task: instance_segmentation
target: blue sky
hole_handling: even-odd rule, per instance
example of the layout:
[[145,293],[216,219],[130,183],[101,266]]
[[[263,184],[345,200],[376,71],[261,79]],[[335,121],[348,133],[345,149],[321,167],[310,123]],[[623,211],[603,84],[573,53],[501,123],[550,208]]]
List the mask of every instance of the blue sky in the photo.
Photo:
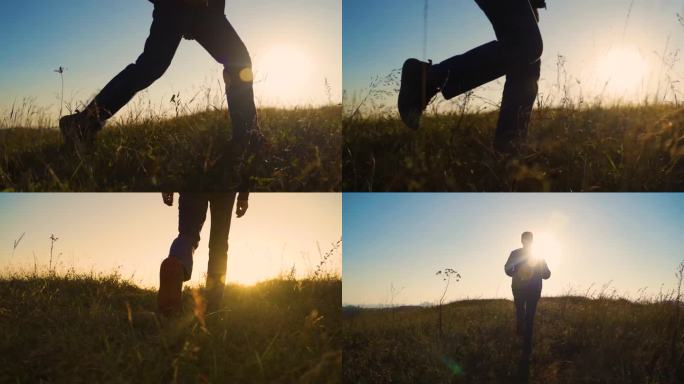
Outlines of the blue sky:
[[[170,208],[163,204],[159,193],[96,193],[59,194],[1,193],[0,199],[0,271],[33,270],[34,258],[43,272],[49,265],[50,235],[54,234],[60,239],[55,243],[54,260],[60,272],[72,267],[80,272],[110,273],[116,270],[144,286],[155,287],[158,283],[159,262],[168,255],[170,244],[177,235],[177,204]],[[252,193],[250,197],[250,206],[244,218],[236,219],[234,213],[231,226],[228,265],[228,281],[250,283],[274,277],[295,267],[299,277],[307,276],[314,270],[320,259],[318,246],[324,253],[341,238],[341,196],[337,194],[306,194]],[[208,256],[209,214],[195,256],[192,284],[201,282],[206,272]],[[326,267],[331,271],[341,271],[341,255],[337,251]],[[14,253],[13,243],[25,233]]]
[[[609,94],[627,99],[640,98],[645,94],[654,92],[659,79],[663,85],[661,61],[658,56],[664,50],[669,37],[668,52],[684,48],[684,27],[678,21],[676,13],[684,14],[684,4],[677,0],[635,0],[628,20],[627,15],[632,0],[582,0],[562,1],[548,0],[548,10],[542,10],[540,27],[544,36],[545,48],[542,73],[541,92],[547,94],[558,93],[553,87],[557,78],[557,55],[563,55],[567,58],[566,69],[572,80],[570,84],[575,97],[580,90],[574,78],[581,80],[584,96],[599,94],[609,74],[600,70],[603,58],[607,53],[624,47],[637,55],[647,67],[622,76],[640,76],[626,79],[631,83],[626,92],[619,87]],[[367,87],[373,76],[385,75],[400,67],[407,57],[422,57],[424,0],[344,0],[343,5],[343,53],[344,88],[349,98]],[[473,0],[429,0],[427,56],[437,62],[494,39],[494,34],[491,25]],[[493,84],[482,94],[496,102],[500,99],[501,83]],[[679,64],[674,72],[679,80],[684,81],[684,68]],[[619,56],[611,61],[621,63],[620,70],[631,63],[620,62]],[[625,80],[612,78],[612,85]]]
[[674,287],[674,269],[684,258],[684,194],[368,194],[343,194],[344,273],[343,300],[344,304],[367,305],[389,304],[391,285],[403,291],[394,299],[394,303],[417,304],[434,301],[439,297],[442,282],[434,275],[437,270],[454,267],[463,277],[462,281],[452,286],[447,299],[511,297],[510,278],[504,274],[503,266],[510,252],[520,246],[520,234],[527,230],[533,231],[539,244],[542,237],[553,238],[552,254],[545,254],[553,275],[545,283],[543,295],[557,295],[569,292],[584,293],[594,283],[594,290],[607,283],[621,294],[635,296],[640,288],[647,287],[647,294],[657,294],[662,285],[667,289]]
[[[2,26],[0,60],[0,110],[8,108],[12,101],[28,97],[34,97],[38,106],[44,107],[58,104],[59,77],[52,70],[60,66],[66,67],[65,98],[77,101],[87,100],[110,79],[140,54],[151,24],[153,5],[145,0],[112,1],[100,0],[23,0],[3,3],[0,21]],[[337,0],[297,0],[284,2],[271,0],[235,0],[227,2],[226,14],[247,45],[254,61],[257,78],[256,97],[262,105],[326,104],[325,78],[331,84],[333,100],[339,100],[341,88],[341,3]],[[221,77],[220,66],[194,41],[183,41],[171,67],[164,77],[151,87],[149,97],[155,104],[179,91],[190,96],[200,87],[215,84]],[[295,68],[288,72],[290,77],[299,77],[297,92],[285,92],[276,85],[282,80],[279,65],[296,65],[302,60],[307,68]],[[284,46],[293,57],[274,57],[273,52],[282,52]]]

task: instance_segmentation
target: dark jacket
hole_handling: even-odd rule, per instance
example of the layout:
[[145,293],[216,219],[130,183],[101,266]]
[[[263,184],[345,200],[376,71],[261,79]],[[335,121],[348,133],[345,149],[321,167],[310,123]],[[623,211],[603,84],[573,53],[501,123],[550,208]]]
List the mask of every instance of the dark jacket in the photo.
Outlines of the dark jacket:
[[549,279],[551,273],[545,260],[540,258],[536,259],[532,257],[531,252],[524,248],[513,250],[510,255],[506,263],[504,268],[507,275],[513,278],[512,283],[513,290],[529,288],[541,291],[542,279]]

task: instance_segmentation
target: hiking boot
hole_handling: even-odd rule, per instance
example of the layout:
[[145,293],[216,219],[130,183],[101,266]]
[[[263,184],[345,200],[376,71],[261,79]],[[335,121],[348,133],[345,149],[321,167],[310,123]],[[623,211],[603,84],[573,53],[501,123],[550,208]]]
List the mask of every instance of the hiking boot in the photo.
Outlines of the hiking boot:
[[182,265],[178,259],[174,257],[167,257],[162,263],[160,269],[160,285],[158,295],[158,307],[159,313],[167,317],[171,317],[180,314],[181,308],[182,285],[184,280],[184,270]]
[[221,308],[223,300],[223,296],[225,287],[225,275],[207,275],[206,286],[207,313],[212,313],[217,311]]
[[421,116],[432,99],[439,91],[439,87],[433,84],[429,77],[429,71],[432,66],[432,61],[426,62],[411,58],[405,61],[402,70],[401,82],[398,103],[398,108],[402,121],[409,127],[413,129],[419,129]]
[[93,146],[97,132],[101,129],[103,124],[86,112],[79,112],[62,117],[59,121],[59,126],[64,142],[67,147],[74,148],[79,151],[88,150]]

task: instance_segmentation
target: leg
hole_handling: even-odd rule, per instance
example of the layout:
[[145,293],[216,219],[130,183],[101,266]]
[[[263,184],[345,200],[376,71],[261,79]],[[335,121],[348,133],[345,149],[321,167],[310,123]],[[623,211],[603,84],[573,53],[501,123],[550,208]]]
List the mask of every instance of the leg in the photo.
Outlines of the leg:
[[179,199],[179,235],[173,242],[170,249],[169,257],[177,258],[183,266],[185,274],[184,279],[186,281],[190,279],[192,273],[193,263],[193,254],[199,243],[201,230],[205,221],[208,202],[207,198],[203,195],[199,194],[193,194],[181,193]]
[[147,87],[164,73],[169,66],[182,37],[181,30],[182,21],[180,12],[173,6],[155,6],[150,34],[145,44],[145,49],[135,63],[128,66],[106,85],[83,112],[77,113],[60,118],[59,125],[65,144],[70,147],[75,147],[79,152],[92,147],[97,133],[104,125],[105,121],[121,109],[139,91]]
[[205,218],[207,201],[200,196],[181,194],[179,201],[179,235],[172,244],[169,256],[162,263],[160,269],[160,283],[157,298],[159,312],[166,316],[174,316],[180,313],[182,301],[182,284],[190,278],[192,270],[192,255],[199,241],[199,235]]
[[208,275],[220,277],[222,281],[225,279],[228,256],[228,235],[230,232],[230,223],[231,217],[235,203],[235,193],[222,193],[211,196],[211,231],[209,235],[209,264],[206,271]]
[[522,336],[524,331],[525,307],[525,302],[524,297],[525,296],[515,290],[513,292],[515,309],[516,311],[516,331],[518,336]]
[[538,82],[540,75],[541,62],[539,60],[521,69],[509,72],[506,78],[500,112],[495,136],[494,145],[497,150],[506,152],[510,151],[517,142],[522,141],[526,138],[531,115],[532,108],[538,92]]
[[145,44],[144,50],[135,63],[128,66],[108,83],[85,110],[97,117],[102,122],[113,115],[129,102],[136,93],[146,88],[163,75],[169,66],[182,38],[180,17],[178,10],[173,7],[155,6],[150,33]]
[[518,68],[522,68],[538,60],[542,52],[542,39],[533,10],[528,0],[475,0],[493,25],[497,39],[465,53],[446,60],[434,67],[434,78],[443,85],[442,92],[445,98],[449,99],[496,79]]
[[224,68],[223,74],[226,87],[227,101],[233,129],[233,140],[240,145],[245,143],[251,130],[256,126],[256,110],[254,100],[252,65],[248,50],[232,26],[223,14],[214,10],[210,10],[196,15],[192,28],[193,36],[199,44],[203,46],[215,60],[222,64]]
[[211,312],[215,312],[220,306],[223,299],[223,293],[226,281],[226,271],[228,263],[228,235],[230,232],[230,221],[235,201],[235,193],[222,193],[211,196],[211,232],[209,236],[209,264],[207,268],[207,309]]
[[523,354],[526,356],[530,356],[532,351],[532,345],[533,331],[534,319],[536,311],[537,304],[539,299],[539,295],[532,293],[526,299],[526,306],[525,317],[524,321],[525,327],[523,349]]

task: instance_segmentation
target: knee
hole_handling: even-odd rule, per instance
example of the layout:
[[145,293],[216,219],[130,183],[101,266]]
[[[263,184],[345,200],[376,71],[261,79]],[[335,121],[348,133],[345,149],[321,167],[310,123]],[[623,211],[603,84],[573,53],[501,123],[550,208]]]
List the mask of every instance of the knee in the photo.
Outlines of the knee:
[[507,73],[507,77],[506,81],[516,85],[516,89],[521,89],[523,88],[535,93],[538,87],[538,82],[540,78],[541,66],[541,61],[537,60],[531,64],[524,65],[514,69]]
[[162,77],[168,68],[168,65],[158,64],[154,64],[152,65],[148,65],[143,68],[143,72],[147,75],[146,77],[151,83]]
[[537,30],[536,32],[528,32],[521,36],[503,43],[509,53],[508,55],[511,60],[512,67],[517,68],[525,68],[539,61],[543,52],[543,42],[540,34]]
[[195,238],[182,234],[180,234],[172,243],[170,251],[170,255],[182,258],[189,257],[191,258],[194,252],[197,247],[199,242],[199,238]]
[[223,74],[226,85],[249,84],[253,83],[254,77],[252,70],[252,61],[246,46],[241,42],[234,45],[227,59],[223,60]]
[[526,40],[525,45],[523,52],[523,57],[525,64],[530,64],[539,61],[543,53],[543,40],[540,33],[537,31],[536,33],[530,34],[530,37]]
[[246,46],[243,41],[238,38],[231,43],[231,48],[229,48],[229,58],[223,62],[224,68],[231,70],[239,68],[252,68],[252,60],[249,52]]
[[224,81],[227,89],[244,85],[249,85],[253,84],[254,78],[250,59],[242,63],[228,66],[229,65],[224,66],[223,75]]
[[527,72],[529,77],[534,80],[535,84],[537,83],[540,78],[541,68],[541,59],[540,59],[530,64],[530,65]]

